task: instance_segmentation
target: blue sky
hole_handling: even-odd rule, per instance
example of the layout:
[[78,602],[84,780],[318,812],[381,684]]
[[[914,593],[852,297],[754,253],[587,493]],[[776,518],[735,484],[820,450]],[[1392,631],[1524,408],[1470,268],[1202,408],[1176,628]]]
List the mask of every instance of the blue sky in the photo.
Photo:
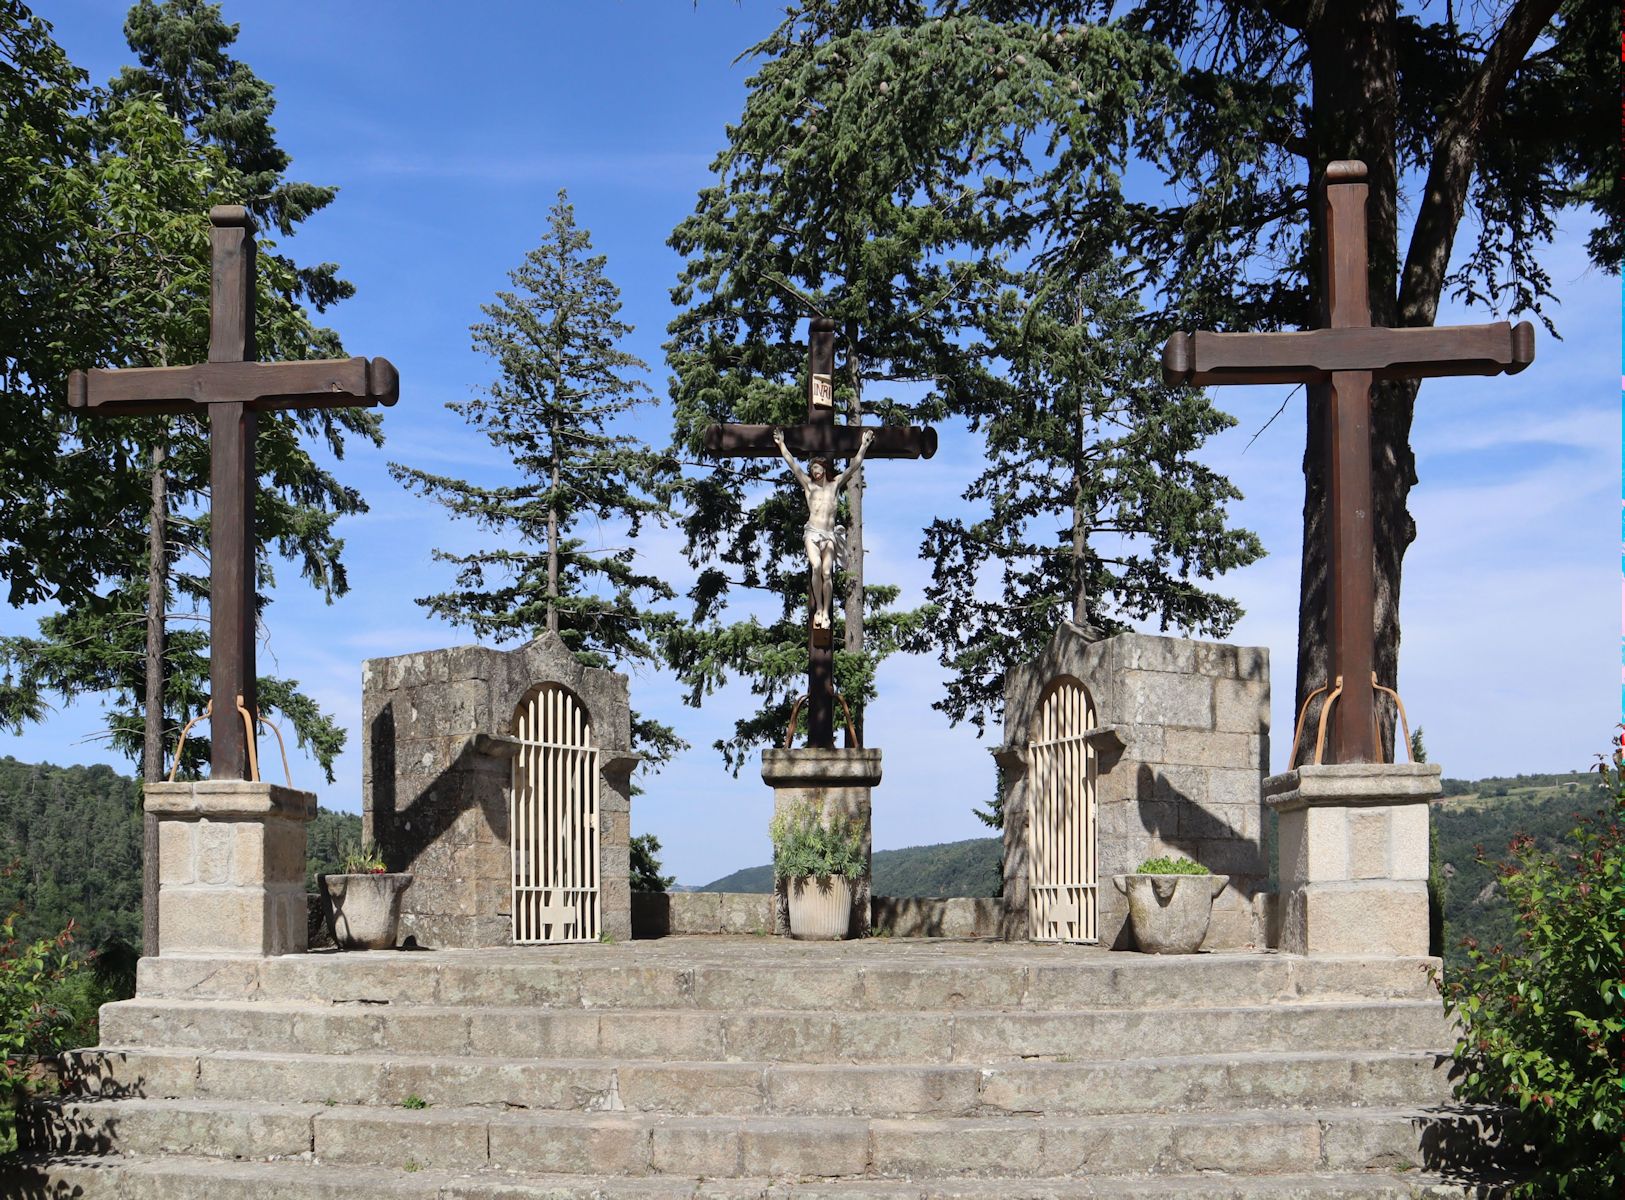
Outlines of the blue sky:
[[[286,247],[301,261],[336,260],[359,293],[328,315],[351,353],[388,356],[401,369],[402,400],[386,414],[384,451],[358,450],[337,469],[373,506],[343,526],[353,592],[328,608],[282,568],[261,647],[262,667],[297,679],[352,731],[335,785],[322,784],[315,764],[296,757],[294,777],[331,807],[360,810],[359,677],[363,659],[472,641],[411,603],[450,579],[430,549],[471,549],[483,540],[389,480],[386,460],[493,482],[504,476],[485,443],[444,407],[489,379],[488,364],[470,350],[467,326],[544,229],[546,209],[564,186],[622,292],[631,350],[651,364],[650,386],[665,396],[662,344],[678,262],[664,240],[708,180],[707,166],[741,107],[749,68],[732,60],[773,25],[782,6],[729,0],[572,3],[228,3],[225,15],[243,26],[235,53],[277,89],[276,127],[297,178],[340,186],[340,196]],[[1617,718],[1619,409],[1614,387],[1620,319],[1619,280],[1588,269],[1577,222],[1549,253],[1561,342],[1541,334],[1536,365],[1516,379],[1431,380],[1421,392],[1414,437],[1421,482],[1410,498],[1420,533],[1405,562],[1401,692],[1435,759],[1456,776],[1584,768],[1607,743]],[[1301,391],[1250,446],[1289,389],[1232,388],[1219,400],[1239,421],[1206,452],[1247,494],[1232,516],[1262,536],[1270,556],[1224,581],[1248,612],[1231,640],[1270,647],[1275,677],[1273,750],[1278,768],[1290,743],[1304,416]],[[710,746],[751,703],[745,687],[725,688],[698,711],[681,706],[672,680],[650,672],[633,676],[634,703],[675,725],[694,748],[645,785],[632,824],[662,838],[668,870],[690,885],[766,859],[769,793],[753,770],[731,779]],[[992,791],[990,743],[935,713],[942,673],[930,658],[895,659],[883,666],[867,739],[885,752],[885,778],[874,796],[877,848],[983,835],[970,810]],[[917,603],[929,573],[917,556],[922,524],[953,508],[982,461],[971,439],[949,427],[931,463],[876,463],[866,506],[870,558]],[[123,0],[62,0],[37,6],[73,59],[102,82],[131,58],[122,38]],[[19,737],[0,737],[0,753],[31,761],[116,763],[92,740],[102,715],[94,703],[65,707]],[[650,535],[639,552],[680,584],[687,573],[674,532]],[[664,445],[668,418],[659,406],[642,417],[644,437]],[[27,631],[33,615],[0,610],[0,632]],[[1492,319],[1446,305],[1440,324]]]

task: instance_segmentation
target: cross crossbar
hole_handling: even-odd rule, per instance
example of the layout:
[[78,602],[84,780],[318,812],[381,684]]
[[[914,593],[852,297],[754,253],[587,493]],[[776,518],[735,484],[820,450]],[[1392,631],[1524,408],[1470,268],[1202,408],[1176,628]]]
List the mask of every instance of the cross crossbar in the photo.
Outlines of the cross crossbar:
[[[873,436],[864,453],[865,459],[930,459],[939,445],[934,427],[898,427],[835,423],[833,398],[834,320],[821,317],[810,320],[808,342],[808,416],[804,424],[792,426],[713,424],[704,429],[703,442],[706,452],[714,457],[750,457],[779,458],[781,453],[774,434],[782,432],[786,451],[802,458],[855,458],[867,433]],[[830,627],[819,628],[816,621],[809,622],[808,747],[834,748],[834,719],[833,655]]]
[[179,414],[212,404],[241,403],[260,411],[284,408],[326,408],[394,405],[399,395],[399,374],[387,359],[353,358],[338,360],[316,360],[273,363],[244,362],[136,369],[94,369],[70,373],[67,403],[74,409],[117,408],[117,415]]
[[252,778],[252,721],[244,722],[241,712],[256,713],[256,625],[254,495],[258,480],[254,451],[258,412],[286,408],[324,408],[393,405],[400,395],[398,373],[386,359],[300,360],[275,363],[257,363],[255,337],[255,246],[253,217],[242,206],[222,205],[211,208],[210,361],[195,365],[74,371],[68,376],[68,407],[82,416],[131,416],[188,412],[207,413],[210,439],[210,580],[211,775],[216,780]]
[[1267,333],[1178,332],[1167,341],[1163,355],[1163,380],[1168,385],[1323,383],[1338,371],[1370,371],[1376,380],[1518,373],[1534,360],[1534,329],[1527,321],[1514,326],[1504,321],[1481,325],[1391,329],[1374,327]]
[[1534,326],[1501,322],[1472,326],[1388,329],[1371,325],[1366,214],[1368,188],[1364,163],[1347,160],[1328,164],[1320,185],[1324,216],[1320,280],[1325,328],[1298,332],[1254,333],[1180,332],[1170,337],[1163,350],[1163,379],[1170,385],[1309,383],[1311,403],[1326,406],[1328,610],[1325,614],[1331,683],[1336,681],[1331,761],[1341,763],[1380,762],[1375,679],[1375,551],[1371,467],[1371,384],[1375,380],[1517,373],[1534,361]]

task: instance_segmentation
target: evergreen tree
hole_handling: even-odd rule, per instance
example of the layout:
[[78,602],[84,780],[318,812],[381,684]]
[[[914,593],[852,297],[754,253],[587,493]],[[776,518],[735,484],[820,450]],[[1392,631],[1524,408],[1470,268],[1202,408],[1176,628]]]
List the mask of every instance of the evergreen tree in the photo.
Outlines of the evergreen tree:
[[[48,226],[36,241],[50,248],[37,262],[0,260],[14,291],[21,354],[7,361],[6,396],[12,407],[18,506],[0,505],[23,520],[37,517],[55,545],[96,547],[93,551],[50,550],[23,561],[38,538],[0,517],[0,542],[15,601],[57,595],[63,610],[42,620],[39,636],[0,643],[0,724],[12,727],[43,716],[47,691],[70,696],[111,691],[110,732],[116,746],[142,759],[147,778],[158,778],[181,723],[200,708],[207,690],[206,583],[199,558],[207,552],[207,522],[199,519],[208,461],[206,423],[191,417],[72,421],[61,401],[66,371],[75,366],[158,366],[206,359],[209,271],[207,210],[213,202],[254,200],[270,179],[243,175],[223,144],[197,141],[157,97],[161,74],[150,75],[154,89],[92,94],[49,37],[49,27],[12,0],[0,12],[0,41],[14,47],[34,89],[9,130],[33,176],[15,191],[26,237],[36,216]],[[359,495],[314,463],[301,441],[316,436],[339,458],[351,433],[380,442],[378,417],[361,409],[262,416],[258,447],[262,585],[272,582],[270,545],[329,598],[347,589],[334,520],[366,508]],[[258,341],[264,358],[309,358],[339,351],[334,337],[313,327],[299,301],[306,277],[265,238],[258,262]],[[280,710],[330,774],[343,732],[288,680],[261,679],[263,702]],[[184,769],[195,772],[209,750],[206,736],[187,740]],[[133,519],[135,511],[149,514],[152,535]],[[210,6],[180,5],[208,17]],[[238,81],[253,76],[237,63]],[[226,46],[236,29],[223,26]]]
[[[616,429],[617,419],[652,397],[633,372],[647,369],[643,361],[617,347],[633,328],[619,319],[620,293],[605,273],[605,257],[591,254],[590,232],[576,225],[573,207],[561,189],[541,242],[510,275],[513,287],[482,308],[488,320],[471,327],[474,347],[495,361],[499,377],[473,400],[448,404],[512,461],[521,481],[491,487],[391,463],[395,479],[502,537],[501,547],[462,555],[437,550],[434,557],[457,566],[455,588],[417,600],[434,614],[498,641],[554,631],[587,666],[655,662],[654,642],[671,618],[645,605],[675,595],[666,580],[638,569],[632,544],[645,520],[665,512],[662,461],[634,437]],[[659,762],[683,745],[670,728],[635,714],[634,741]],[[591,546],[580,534],[590,522],[623,522],[628,544],[616,547]]]
[[[1010,362],[1011,391],[996,404],[973,414],[986,439],[987,467],[964,493],[980,519],[940,518],[927,528],[923,551],[934,563],[928,598],[942,610],[930,633],[952,675],[938,707],[955,722],[968,719],[980,729],[1001,715],[1005,671],[1044,644],[1062,620],[1106,634],[1127,629],[1131,620],[1224,636],[1240,615],[1240,606],[1195,582],[1256,560],[1264,551],[1253,533],[1226,528],[1225,505],[1240,495],[1229,482],[1193,457],[1206,438],[1234,423],[1196,390],[1163,388],[1157,376],[1158,339],[1146,326],[1118,262],[1107,253],[1091,274],[1054,290],[1027,274],[1007,292],[997,318],[984,322]],[[976,585],[992,574],[999,580],[996,593]]]
[[[951,19],[911,28],[890,23],[913,12],[912,4],[836,3],[799,8],[753,52],[764,60],[714,171],[718,177],[670,241],[688,259],[672,298],[683,309],[670,328],[677,455],[696,460],[704,427],[715,420],[799,424],[805,410],[804,352],[796,345],[801,317],[827,315],[837,326],[836,404],[849,421],[925,419],[995,407],[1009,386],[993,368],[977,315],[996,298],[1001,255],[1021,245],[1033,221],[1010,184],[1037,148],[1029,140],[1039,121],[1065,122],[1079,143],[1121,148],[1136,99],[1167,64],[1133,37],[1107,30],[1079,40],[1076,72],[1057,72],[1058,45],[979,19]],[[806,669],[805,564],[801,551],[802,499],[777,463],[750,462],[685,478],[687,552],[700,573],[690,592],[695,619],[667,644],[693,705],[733,674],[746,677],[765,704],[717,745],[736,771],[751,748],[779,737]],[[836,684],[860,720],[879,661],[901,647],[918,644],[931,610],[887,612],[898,590],[871,584],[864,572],[861,474],[842,510],[851,546],[835,661]],[[777,606],[770,623],[725,618],[735,588],[767,591]],[[1079,175],[1113,192],[1109,162],[1103,157]],[[1043,112],[1020,115],[1012,105],[1017,94],[1046,97]],[[879,384],[906,386],[913,399],[873,398]],[[1080,105],[1086,81],[1101,90],[1098,104]]]
[[[1015,1],[984,6],[1002,17],[1052,21],[1098,18],[1110,13],[1173,48],[1182,63],[1180,119],[1155,132],[1155,160],[1163,164],[1173,195],[1139,207],[1131,238],[1147,262],[1170,326],[1248,329],[1309,327],[1320,323],[1320,207],[1309,198],[1329,161],[1359,157],[1370,170],[1367,216],[1373,322],[1383,326],[1431,326],[1446,294],[1506,315],[1542,311],[1551,284],[1543,260],[1562,209],[1584,206],[1599,220],[1588,242],[1594,263],[1617,272],[1624,243],[1618,168],[1617,66],[1599,48],[1619,38],[1618,11],[1600,0],[1523,0],[1497,5],[1398,6],[1393,0],[1268,0]],[[1409,441],[1418,380],[1377,384],[1372,413],[1377,669],[1384,683],[1397,684],[1403,555],[1418,531],[1406,504],[1417,473]],[[1304,527],[1295,707],[1327,678],[1326,405],[1307,404]],[[1392,712],[1381,724],[1385,743],[1392,744]]]

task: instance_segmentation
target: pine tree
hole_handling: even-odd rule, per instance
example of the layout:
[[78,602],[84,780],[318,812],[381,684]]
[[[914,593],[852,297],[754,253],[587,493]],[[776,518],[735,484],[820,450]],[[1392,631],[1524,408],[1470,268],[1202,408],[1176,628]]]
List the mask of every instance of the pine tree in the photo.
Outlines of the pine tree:
[[[207,210],[212,203],[242,201],[283,231],[331,199],[332,190],[279,182],[288,158],[274,145],[269,88],[223,54],[237,34],[210,4],[138,3],[130,19],[131,45],[147,66],[137,87],[128,72],[106,93],[92,93],[24,7],[12,2],[0,14],[0,33],[17,46],[37,82],[18,143],[40,186],[17,197],[49,196],[49,252],[33,263],[0,262],[17,288],[16,328],[29,330],[22,356],[8,364],[7,398],[16,400],[15,444],[30,469],[20,470],[18,519],[37,517],[55,545],[95,547],[95,575],[78,565],[91,551],[41,553],[33,566],[5,545],[13,598],[42,599],[54,589],[63,610],[42,620],[39,637],[6,639],[1,648],[0,724],[12,727],[43,716],[47,691],[70,697],[110,692],[109,734],[116,747],[142,760],[146,778],[160,778],[181,724],[200,708],[207,691],[206,580],[199,557],[207,553],[207,524],[199,518],[209,464],[205,423],[189,417],[73,422],[59,399],[69,367],[182,364],[206,359],[209,274]],[[314,437],[341,459],[349,435],[381,442],[378,414],[359,409],[267,415],[260,420],[258,512],[262,583],[272,583],[272,547],[329,599],[347,589],[335,519],[366,509],[359,495],[313,461],[303,442]],[[262,358],[287,359],[342,353],[335,336],[312,325],[303,304],[349,295],[329,266],[300,269],[265,236],[258,260],[258,340]],[[288,680],[261,679],[263,703],[279,709],[330,776],[344,733]],[[155,56],[142,40],[141,14],[206,34],[213,46]],[[175,75],[204,71],[210,62],[225,66],[231,88],[183,92],[169,86]],[[208,758],[207,736],[189,738],[182,770],[192,774]],[[13,537],[9,521],[0,524],[0,546]],[[38,540],[18,533],[19,549]],[[121,517],[145,511],[148,523]]]
[[[1061,289],[1027,272],[1014,278],[996,317],[986,320],[994,344],[1011,363],[1011,394],[972,416],[986,439],[987,467],[964,493],[981,517],[936,519],[927,530],[922,552],[934,563],[928,598],[942,611],[930,634],[952,676],[937,707],[956,722],[967,719],[980,729],[1000,716],[1005,671],[1044,644],[1061,620],[1109,635],[1140,621],[1223,637],[1241,615],[1237,603],[1203,589],[1196,581],[1247,564],[1264,553],[1253,533],[1226,528],[1225,505],[1240,495],[1229,482],[1193,457],[1206,438],[1234,423],[1197,390],[1164,388],[1157,377],[1159,341],[1146,326],[1118,259],[1104,252],[1093,273]],[[975,586],[992,575],[999,581],[996,595]]]
[[[1131,99],[1165,64],[1129,37],[1103,33],[1077,54],[1110,95],[1090,110],[1079,106],[1080,80],[1054,73],[1057,50],[1036,34],[971,18],[910,27],[890,22],[917,19],[913,5],[809,4],[750,52],[763,57],[742,113],[713,169],[718,177],[670,240],[687,261],[672,297],[682,310],[670,328],[677,455],[698,460],[702,429],[714,420],[798,424],[805,410],[804,354],[797,344],[801,318],[821,314],[837,321],[836,407],[850,420],[926,420],[996,404],[1008,386],[991,364],[978,313],[995,302],[1000,256],[1021,245],[1032,219],[1008,185],[1030,152],[1031,126],[1014,123],[1013,97],[1035,91],[1050,98],[1045,116],[1070,122],[1080,137],[1121,146]],[[693,705],[732,674],[747,678],[764,703],[717,746],[736,771],[751,748],[779,737],[806,667],[801,498],[776,464],[750,462],[685,478],[687,553],[700,573],[692,591],[693,621],[667,644]],[[919,641],[932,610],[886,611],[898,589],[869,581],[862,551],[862,475],[850,488],[843,516],[851,546],[835,663],[836,683],[860,722],[880,660]],[[771,624],[727,618],[726,605],[735,589],[764,590],[777,602]],[[874,395],[882,385],[910,397]]]
[[[656,661],[654,643],[671,619],[646,605],[675,595],[666,580],[638,569],[634,541],[646,520],[665,512],[662,460],[634,437],[617,429],[618,419],[653,397],[635,374],[647,365],[618,346],[633,328],[619,319],[620,293],[605,273],[606,258],[591,254],[590,232],[576,225],[573,207],[561,189],[541,242],[509,276],[513,286],[482,307],[487,320],[471,327],[474,347],[495,361],[499,377],[473,400],[448,404],[512,461],[520,481],[491,487],[391,463],[393,477],[418,493],[504,537],[502,547],[463,555],[437,550],[434,557],[457,566],[455,588],[418,599],[430,612],[498,641],[550,631],[558,634],[584,664],[598,666]],[[634,742],[659,762],[683,745],[668,726],[634,715]],[[592,546],[581,535],[587,525],[610,521],[621,546]]]

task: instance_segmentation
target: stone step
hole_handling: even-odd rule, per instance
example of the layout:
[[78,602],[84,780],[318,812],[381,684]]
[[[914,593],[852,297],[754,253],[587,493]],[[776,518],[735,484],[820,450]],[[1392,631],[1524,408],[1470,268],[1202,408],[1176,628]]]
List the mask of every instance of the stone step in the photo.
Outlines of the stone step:
[[251,1050],[278,1047],[294,1053],[377,1053],[438,1056],[476,1055],[521,1058],[656,1058],[683,1061],[734,1061],[989,1064],[1019,1059],[1078,1060],[1107,1048],[1116,1058],[1159,1057],[1171,1050],[1196,1054],[1312,1047],[1319,1050],[1444,1049],[1455,1041],[1438,1001],[1318,1003],[1152,1010],[881,1012],[582,1010],[511,1007],[462,1008],[431,1005],[306,1005],[263,1002],[152,1000],[141,998],[103,1006],[100,1035],[109,1046]]
[[[717,946],[714,939],[673,938],[654,945],[517,948],[495,955],[461,952],[287,955],[268,959],[148,958],[140,963],[138,994],[144,998],[444,1006],[535,1006],[570,1009],[665,1008],[729,1011],[744,1008],[831,1011],[904,1011],[973,1009],[1072,1010],[1093,1008],[1238,1006],[1310,1000],[1433,999],[1437,994],[1426,977],[1430,959],[1300,958],[1286,955],[1226,954],[1164,956],[1112,953],[1088,947],[910,946],[900,955],[840,947],[815,958],[781,942]],[[665,943],[698,944],[687,956]]]
[[1451,1095],[1447,1075],[1436,1054],[1426,1051],[1261,1052],[1079,1062],[1017,1062],[985,1067],[977,1064],[883,1065],[556,1060],[479,1057],[418,1057],[104,1048],[73,1053],[66,1060],[64,1086],[76,1095],[173,1099],[254,1100],[271,1096],[288,1103],[398,1106],[413,1096],[434,1105],[490,1106],[538,1110],[659,1112],[680,1115],[749,1115],[970,1116],[1026,1114],[1072,1115],[1253,1108],[1447,1103]]
[[180,1155],[261,1160],[310,1156],[328,1165],[354,1164],[394,1168],[487,1169],[594,1176],[668,1175],[696,1179],[752,1177],[917,1179],[994,1176],[1042,1179],[1212,1172],[1267,1174],[1313,1171],[1401,1170],[1424,1166],[1422,1145],[1458,1141],[1480,1121],[1468,1110],[1322,1108],[1314,1113],[1266,1109],[1247,1113],[957,1119],[676,1117],[629,1113],[567,1114],[452,1108],[415,1111],[194,1100],[55,1101],[33,1105],[20,1123],[20,1146],[27,1151],[56,1154]]
[[417,1200],[792,1200],[1147,1200],[1150,1196],[1177,1200],[1466,1200],[1470,1189],[1418,1173],[1371,1172],[1291,1174],[1249,1177],[1160,1174],[1152,1180],[1137,1178],[1035,1181],[1006,1179],[824,1180],[792,1181],[743,1178],[697,1182],[670,1177],[604,1178],[573,1176],[517,1176],[491,1173],[325,1166],[303,1162],[252,1163],[178,1157],[141,1161],[108,1156],[95,1158],[21,1159],[0,1167],[0,1195],[23,1197],[75,1197],[79,1200],[373,1200],[390,1195]]

